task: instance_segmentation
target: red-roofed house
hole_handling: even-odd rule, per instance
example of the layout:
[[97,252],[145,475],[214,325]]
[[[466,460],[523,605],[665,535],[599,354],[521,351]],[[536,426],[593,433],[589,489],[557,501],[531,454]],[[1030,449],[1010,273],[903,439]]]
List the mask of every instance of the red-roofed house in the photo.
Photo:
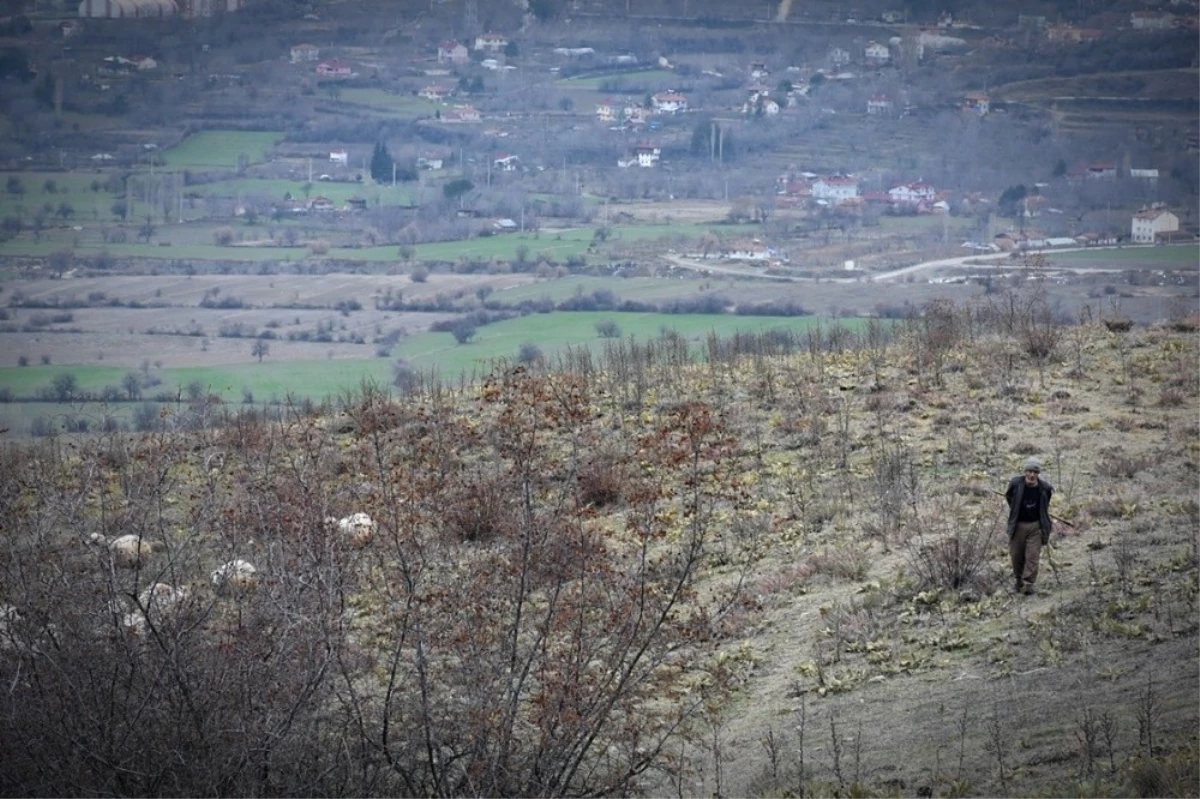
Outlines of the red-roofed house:
[[871,97],[867,103],[867,113],[871,115],[885,115],[891,113],[893,106],[892,102],[886,95],[878,94]]
[[476,122],[480,121],[481,117],[478,110],[470,106],[458,106],[441,114],[441,120],[444,122],[455,123]]
[[1179,230],[1179,219],[1175,214],[1164,209],[1150,209],[1141,211],[1133,216],[1131,228],[1131,238],[1134,242],[1143,243],[1153,243],[1160,234],[1175,232]]
[[688,107],[687,100],[683,95],[672,91],[658,93],[652,96],[651,100],[655,111],[662,113],[674,113],[686,111]]
[[446,63],[461,64],[465,64],[469,59],[469,53],[465,45],[457,41],[446,41],[439,44],[437,54],[437,61],[442,64]]
[[351,67],[345,62],[338,60],[332,60],[319,63],[316,68],[316,74],[322,77],[339,78],[343,78],[350,77],[352,73]]

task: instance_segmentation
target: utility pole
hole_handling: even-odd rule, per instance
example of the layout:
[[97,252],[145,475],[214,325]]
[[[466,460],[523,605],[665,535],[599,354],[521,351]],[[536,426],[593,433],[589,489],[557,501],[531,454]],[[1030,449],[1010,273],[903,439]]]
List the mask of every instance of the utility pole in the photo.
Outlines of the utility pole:
[[397,165],[393,160],[392,171],[392,188],[395,188],[396,184]]

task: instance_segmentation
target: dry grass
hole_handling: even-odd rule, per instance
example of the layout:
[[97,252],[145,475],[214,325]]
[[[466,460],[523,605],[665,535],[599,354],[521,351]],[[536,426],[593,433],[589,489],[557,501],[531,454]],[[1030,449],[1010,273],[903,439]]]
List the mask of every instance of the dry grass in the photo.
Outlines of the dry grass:
[[[583,396],[571,415],[551,415],[530,440],[561,456],[590,441],[575,470],[533,471],[549,487],[571,479],[578,512],[615,558],[631,557],[629,508],[660,491],[681,509],[649,518],[661,547],[677,541],[699,518],[710,532],[694,605],[740,585],[739,599],[716,608],[723,636],[713,671],[737,684],[736,695],[710,706],[678,771],[648,780],[645,790],[656,795],[1056,795],[1185,794],[1194,786],[1200,681],[1196,485],[1200,462],[1197,337],[1168,328],[1127,330],[1120,348],[1101,325],[1083,328],[1079,361],[1047,364],[1044,387],[1035,371],[1006,374],[991,352],[1005,341],[986,329],[947,341],[938,384],[917,352],[921,329],[907,328],[876,359],[855,348],[669,369],[631,358],[616,371],[581,371],[569,395],[559,383],[544,384],[546,408]],[[440,399],[455,406],[454,423],[481,439],[455,453],[463,469],[445,472],[445,506],[436,509],[447,541],[486,552],[510,534],[525,488],[495,476],[523,451],[514,444],[504,459],[485,457],[484,441],[508,441],[491,389]],[[434,474],[399,479],[374,467],[372,448],[424,420],[426,398],[389,414],[387,425],[316,426],[302,441],[324,492],[384,517],[370,502]],[[1009,595],[1002,489],[1028,455],[1040,456],[1057,491],[1053,511],[1061,517],[1034,596]],[[204,473],[213,492],[262,439],[261,428],[245,425],[222,433],[224,466]],[[723,455],[697,470],[682,432],[720,422],[713,444]],[[1175,399],[1131,405],[1134,388],[1153,398],[1167,381],[1178,381]],[[571,562],[570,546],[539,553],[545,564]],[[398,473],[406,461],[395,452],[384,459]],[[440,433],[430,426],[413,440],[433,441]],[[651,463],[643,454],[651,448],[668,455]]]

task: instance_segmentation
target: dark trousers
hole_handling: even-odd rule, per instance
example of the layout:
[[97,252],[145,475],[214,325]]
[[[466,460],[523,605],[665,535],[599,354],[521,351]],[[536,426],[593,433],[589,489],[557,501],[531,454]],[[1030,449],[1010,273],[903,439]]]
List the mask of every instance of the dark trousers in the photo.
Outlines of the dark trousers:
[[1018,585],[1032,586],[1037,578],[1042,541],[1040,523],[1034,520],[1033,522],[1018,522],[1014,534],[1010,539],[1009,546],[1013,573]]

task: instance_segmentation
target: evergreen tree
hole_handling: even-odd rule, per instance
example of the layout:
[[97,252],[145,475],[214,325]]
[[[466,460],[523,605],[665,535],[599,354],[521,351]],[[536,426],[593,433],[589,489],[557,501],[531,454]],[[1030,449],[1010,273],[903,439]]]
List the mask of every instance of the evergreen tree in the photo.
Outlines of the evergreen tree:
[[373,152],[370,164],[370,173],[372,178],[378,182],[390,182],[392,178],[393,160],[386,147],[382,142],[377,142]]

